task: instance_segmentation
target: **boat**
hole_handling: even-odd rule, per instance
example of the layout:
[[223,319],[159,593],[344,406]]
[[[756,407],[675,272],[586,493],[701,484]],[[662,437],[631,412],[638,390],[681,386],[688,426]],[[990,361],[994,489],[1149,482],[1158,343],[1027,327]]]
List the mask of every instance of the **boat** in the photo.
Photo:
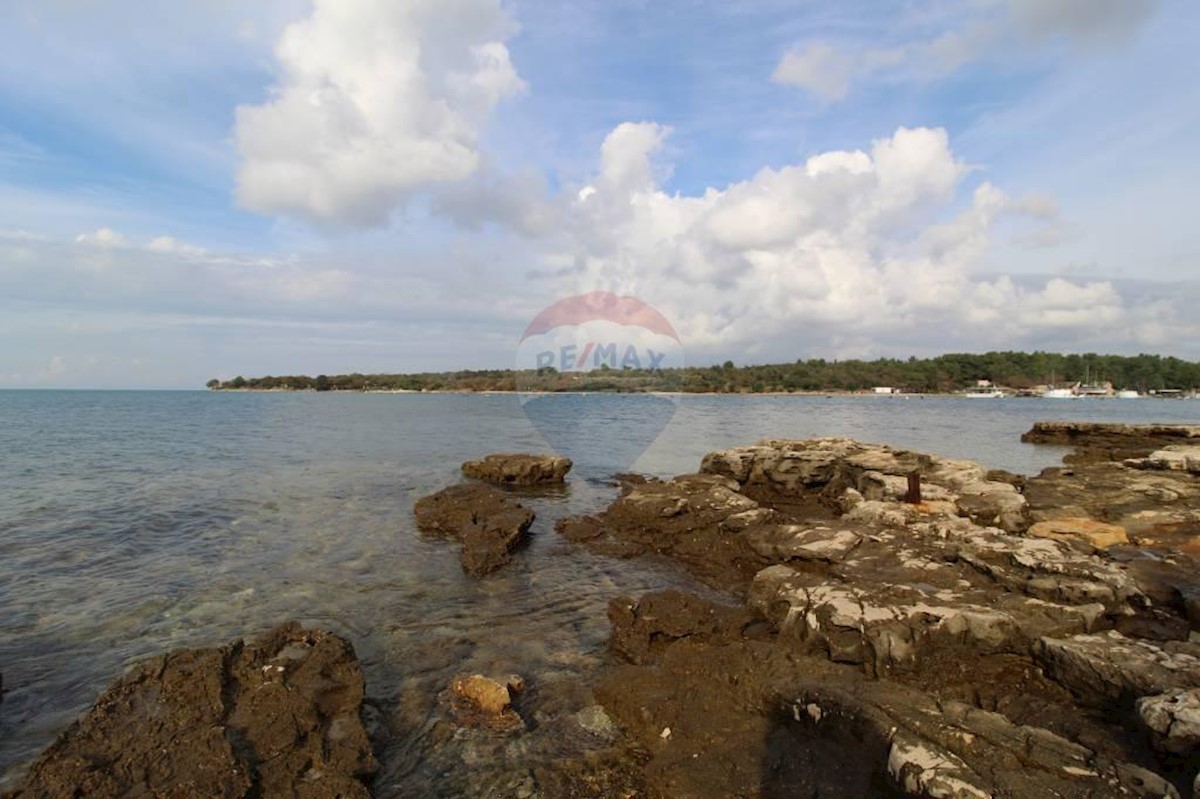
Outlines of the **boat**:
[[1121,399],[1136,399],[1141,398],[1142,395],[1136,390],[1118,390],[1115,395],[1116,398]]
[[1042,398],[1057,399],[1074,399],[1079,398],[1072,388],[1049,388],[1041,394]]
[[973,387],[965,390],[961,395],[968,398],[983,399],[990,399],[1003,398],[1006,396],[1004,392],[998,389],[991,387]]

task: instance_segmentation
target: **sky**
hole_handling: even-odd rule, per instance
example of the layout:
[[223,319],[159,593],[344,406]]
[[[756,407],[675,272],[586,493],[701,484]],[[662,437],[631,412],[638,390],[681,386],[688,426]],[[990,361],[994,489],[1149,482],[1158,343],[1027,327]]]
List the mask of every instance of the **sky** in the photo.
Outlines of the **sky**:
[[526,323],[555,300],[596,290],[636,296],[671,320],[691,364],[781,362],[803,358],[902,357],[997,349],[1169,354],[1200,360],[1200,226],[1195,223],[1200,137],[1200,4],[1184,0],[473,0],[177,0],[169,5],[113,0],[2,0],[0,24],[0,387],[198,388],[214,377],[511,367]]

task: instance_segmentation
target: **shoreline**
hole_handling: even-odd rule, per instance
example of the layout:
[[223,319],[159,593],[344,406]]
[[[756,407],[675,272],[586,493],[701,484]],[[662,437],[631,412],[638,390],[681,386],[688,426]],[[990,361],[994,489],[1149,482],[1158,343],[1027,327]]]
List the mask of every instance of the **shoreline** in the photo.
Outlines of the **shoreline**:
[[[1185,796],[1200,763],[1200,745],[1181,722],[1200,705],[1200,442],[1200,425],[1039,422],[1025,435],[1031,443],[1071,446],[1063,466],[1030,477],[987,468],[977,462],[842,438],[779,439],[707,452],[694,473],[664,480],[629,474],[616,479],[607,507],[587,508],[531,535],[557,538],[555,557],[586,552],[618,564],[666,559],[705,587],[679,590],[662,574],[632,597],[606,587],[609,659],[582,668],[587,696],[541,705],[562,670],[535,670],[521,643],[475,660],[476,637],[436,657],[437,668],[415,681],[402,669],[381,682],[353,654],[379,645],[368,633],[287,626],[245,644],[178,650],[135,664],[35,761],[13,796],[36,795],[46,786],[108,780],[118,771],[106,762],[80,755],[110,746],[151,793],[170,793],[172,773],[203,780],[212,794],[253,774],[283,794],[314,772],[256,760],[252,750],[205,748],[200,743],[248,738],[268,742],[283,764],[321,763],[320,779],[338,780],[340,795],[359,797],[410,787],[390,779],[396,745],[433,722],[439,734],[419,743],[445,776],[466,780],[458,764],[500,734],[535,755],[519,762],[479,759],[473,767],[495,779],[518,779],[529,796],[732,796],[809,795],[796,786],[819,786],[820,795],[876,795],[880,785],[917,797],[958,786],[961,795]],[[534,572],[543,565],[521,546],[572,465],[555,456],[497,454],[462,464],[463,482],[418,500],[410,509],[432,548],[457,540],[467,578],[507,569]],[[282,737],[251,708],[262,701],[314,722]],[[400,685],[419,723],[407,728],[378,705]],[[234,709],[189,721],[210,706],[195,665]],[[182,732],[148,724],[137,709],[153,701]],[[553,790],[572,781],[613,787],[600,794]],[[340,754],[324,764],[328,740],[338,740]],[[333,710],[316,712],[331,694],[340,698]],[[563,758],[559,738],[577,747]],[[403,663],[422,663],[418,648]]]

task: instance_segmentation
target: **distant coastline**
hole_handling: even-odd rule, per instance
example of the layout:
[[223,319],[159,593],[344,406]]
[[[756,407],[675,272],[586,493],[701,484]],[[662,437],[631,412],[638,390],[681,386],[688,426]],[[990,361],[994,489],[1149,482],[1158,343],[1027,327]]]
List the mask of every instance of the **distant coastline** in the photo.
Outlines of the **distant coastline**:
[[1200,363],[1169,356],[1143,354],[1135,356],[1033,352],[991,352],[979,354],[948,354],[930,358],[847,360],[808,359],[787,363],[737,366],[730,360],[722,364],[656,370],[616,369],[603,365],[588,371],[560,372],[552,368],[522,371],[508,369],[386,374],[293,375],[209,380],[205,387],[219,391],[344,391],[374,393],[585,393],[746,394],[814,396],[935,396],[959,394],[986,386],[1010,396],[1040,396],[1043,392],[1065,386],[1082,386],[1092,397],[1120,391],[1173,396],[1195,395],[1200,384]]

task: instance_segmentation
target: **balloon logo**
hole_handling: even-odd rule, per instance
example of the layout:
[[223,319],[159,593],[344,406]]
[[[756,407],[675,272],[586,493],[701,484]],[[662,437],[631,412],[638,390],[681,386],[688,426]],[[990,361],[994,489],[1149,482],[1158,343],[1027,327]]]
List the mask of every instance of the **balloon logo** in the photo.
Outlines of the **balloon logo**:
[[553,450],[574,460],[576,473],[599,478],[628,470],[663,431],[678,409],[684,359],[682,341],[663,313],[638,298],[599,291],[561,299],[541,311],[530,322],[518,344],[516,362],[517,386],[524,412]]

